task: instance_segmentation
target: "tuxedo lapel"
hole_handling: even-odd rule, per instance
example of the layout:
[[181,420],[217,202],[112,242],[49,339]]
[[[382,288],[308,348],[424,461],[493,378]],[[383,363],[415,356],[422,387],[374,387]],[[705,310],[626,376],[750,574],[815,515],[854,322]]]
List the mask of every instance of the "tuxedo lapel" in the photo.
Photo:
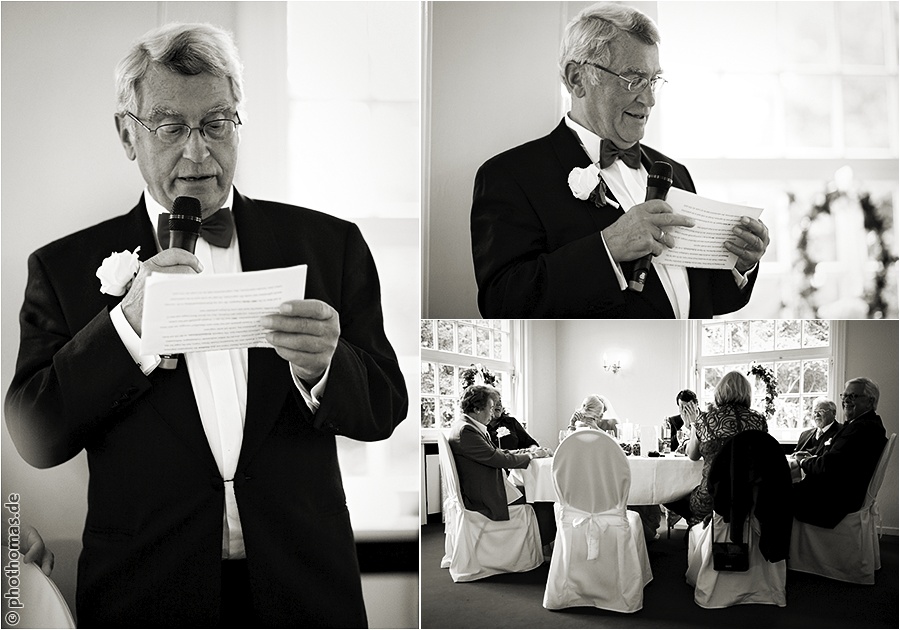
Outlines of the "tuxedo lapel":
[[[248,377],[247,406],[244,433],[238,467],[239,471],[244,467],[273,428],[293,384],[290,378],[290,367],[272,348],[250,348],[248,352]],[[243,196],[235,189],[233,211],[239,242],[242,271],[252,271],[284,267],[287,263],[278,244],[275,228],[252,200]]]

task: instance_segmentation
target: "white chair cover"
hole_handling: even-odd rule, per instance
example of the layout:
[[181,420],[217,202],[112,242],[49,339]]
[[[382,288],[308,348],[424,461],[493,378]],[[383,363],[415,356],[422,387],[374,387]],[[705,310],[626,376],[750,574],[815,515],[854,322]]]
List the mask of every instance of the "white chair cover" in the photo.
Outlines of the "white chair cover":
[[847,515],[835,528],[829,529],[794,520],[790,548],[789,569],[810,573],[837,580],[860,584],[874,584],[874,573],[881,567],[878,533],[881,523],[877,500],[877,495],[883,481],[888,464],[895,447],[897,434],[893,433],[883,451],[869,484],[865,500],[860,510]]
[[604,432],[592,430],[579,430],[568,436],[558,448],[553,461],[553,478],[560,501],[555,504],[557,532],[543,603],[546,609],[558,609],[577,606],[588,606],[621,612],[634,612],[643,608],[643,587],[653,579],[639,514],[625,509],[630,486],[630,471],[627,459],[616,441]]
[[[14,624],[9,623],[10,619],[5,617],[3,627],[30,628],[76,628],[74,620],[64,598],[53,581],[43,573],[35,563],[26,564],[20,560],[17,586],[19,594],[18,600],[24,605],[20,608],[8,606],[9,600],[4,601],[3,611],[7,615],[14,613],[18,616]],[[3,578],[6,586],[10,586],[7,582],[7,578]]]
[[455,461],[445,434],[439,432],[438,441],[445,526],[445,553],[441,562],[441,568],[449,568],[453,582],[467,582],[502,573],[530,571],[543,563],[542,549],[536,517],[530,504],[509,506],[510,519],[506,521],[492,521],[482,514],[465,508],[462,500]]
[[745,572],[718,572],[713,567],[712,542],[729,542],[729,526],[718,513],[713,512],[712,522],[704,527],[699,524],[691,529],[689,537],[687,583],[695,587],[694,596],[695,603],[704,608],[721,608],[742,604],[772,604],[782,607],[786,606],[786,564],[784,560],[771,564],[763,557],[758,545],[760,528],[754,515],[745,526],[743,540],[749,543],[749,570]]

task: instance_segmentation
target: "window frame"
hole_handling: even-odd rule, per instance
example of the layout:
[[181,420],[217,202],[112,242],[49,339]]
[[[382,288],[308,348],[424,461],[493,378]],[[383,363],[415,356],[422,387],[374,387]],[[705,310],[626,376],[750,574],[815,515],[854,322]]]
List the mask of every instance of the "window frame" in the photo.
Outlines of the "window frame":
[[[704,367],[713,367],[737,363],[768,363],[788,361],[828,359],[827,390],[824,395],[835,402],[838,407],[838,419],[840,422],[840,406],[837,395],[842,391],[846,357],[846,320],[828,320],[830,326],[829,345],[806,348],[776,349],[772,350],[704,356],[702,352],[703,328],[711,320],[693,320],[688,328],[687,343],[690,359],[692,388],[697,394],[702,410],[709,401],[703,400],[703,390],[701,376]],[[782,443],[796,442],[800,434],[806,427],[792,428],[770,427],[768,431]],[[757,320],[741,320],[716,320],[726,324]],[[807,320],[795,319],[793,321],[803,322]]]

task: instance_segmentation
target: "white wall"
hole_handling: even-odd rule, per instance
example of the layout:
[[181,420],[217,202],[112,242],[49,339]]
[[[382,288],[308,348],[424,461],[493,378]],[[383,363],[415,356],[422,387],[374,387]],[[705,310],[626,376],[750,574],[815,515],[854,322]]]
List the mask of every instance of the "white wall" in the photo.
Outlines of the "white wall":
[[[19,335],[18,316],[26,280],[26,258],[32,251],[57,238],[129,210],[138,200],[144,184],[136,165],[128,161],[114,131],[114,67],[135,38],[152,28],[170,21],[209,22],[233,31],[245,65],[248,118],[244,127],[235,185],[252,197],[285,201],[288,188],[285,87],[286,2],[3,2],[2,7],[2,287],[0,387],[5,395],[14,371]],[[18,455],[2,423],[2,493],[19,492],[24,518],[36,526],[57,554],[57,565],[52,576],[73,605],[75,567],[86,510],[87,465],[84,454],[49,471],[30,468]],[[410,392],[410,409],[417,410],[418,344],[417,339],[418,293],[408,289],[418,283],[418,225],[415,219],[393,220],[362,219],[358,222],[371,247],[381,277],[387,334],[397,350]],[[406,420],[391,439],[367,449],[350,451],[356,470],[368,463],[399,465],[407,473],[395,475],[385,489],[402,487],[389,508],[406,514],[415,537],[418,422]],[[377,606],[369,611],[371,623],[404,628],[416,619],[415,583],[410,595],[379,596],[381,605],[393,597],[401,606]],[[354,493],[356,477],[347,480],[348,494]],[[373,586],[375,593],[386,593],[383,581]]]

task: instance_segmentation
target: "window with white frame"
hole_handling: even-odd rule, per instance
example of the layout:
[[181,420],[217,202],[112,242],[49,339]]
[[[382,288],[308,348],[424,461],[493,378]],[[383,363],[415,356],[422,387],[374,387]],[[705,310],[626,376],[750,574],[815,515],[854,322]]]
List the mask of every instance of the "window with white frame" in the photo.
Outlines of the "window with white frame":
[[[743,313],[752,316],[807,317],[830,312],[841,318],[868,317],[859,300],[868,300],[867,291],[876,290],[883,275],[859,199],[870,198],[880,214],[895,220],[898,200],[898,2],[825,2],[660,2],[656,4],[661,35],[660,59],[668,84],[661,90],[653,116],[655,147],[687,165],[701,195],[763,208],[762,220],[768,225],[771,242],[759,269],[764,292],[777,298],[764,302],[756,299]],[[827,193],[846,187],[853,204],[816,215],[815,210]],[[896,317],[896,271],[887,275],[888,317]],[[799,262],[804,256],[812,261],[806,272]],[[888,241],[896,243],[897,228],[894,224]]]
[[459,398],[462,391],[460,373],[473,365],[479,364],[493,373],[497,378],[496,386],[500,391],[504,406],[512,412],[515,406],[515,393],[514,388],[516,373],[515,343],[516,339],[515,329],[509,320],[421,320],[420,330],[421,354],[421,378],[420,385],[421,407],[421,427],[427,429],[449,427],[456,418]]
[[781,439],[793,439],[805,428],[813,426],[812,413],[814,400],[837,390],[835,364],[841,351],[842,323],[823,320],[704,320],[695,322],[694,351],[696,357],[698,393],[702,409],[714,401],[715,388],[722,376],[730,371],[735,370],[747,375],[754,389],[752,408],[764,413],[766,390],[765,384],[749,373],[753,365],[759,365],[773,372],[777,384],[774,416],[769,419],[769,431]]

